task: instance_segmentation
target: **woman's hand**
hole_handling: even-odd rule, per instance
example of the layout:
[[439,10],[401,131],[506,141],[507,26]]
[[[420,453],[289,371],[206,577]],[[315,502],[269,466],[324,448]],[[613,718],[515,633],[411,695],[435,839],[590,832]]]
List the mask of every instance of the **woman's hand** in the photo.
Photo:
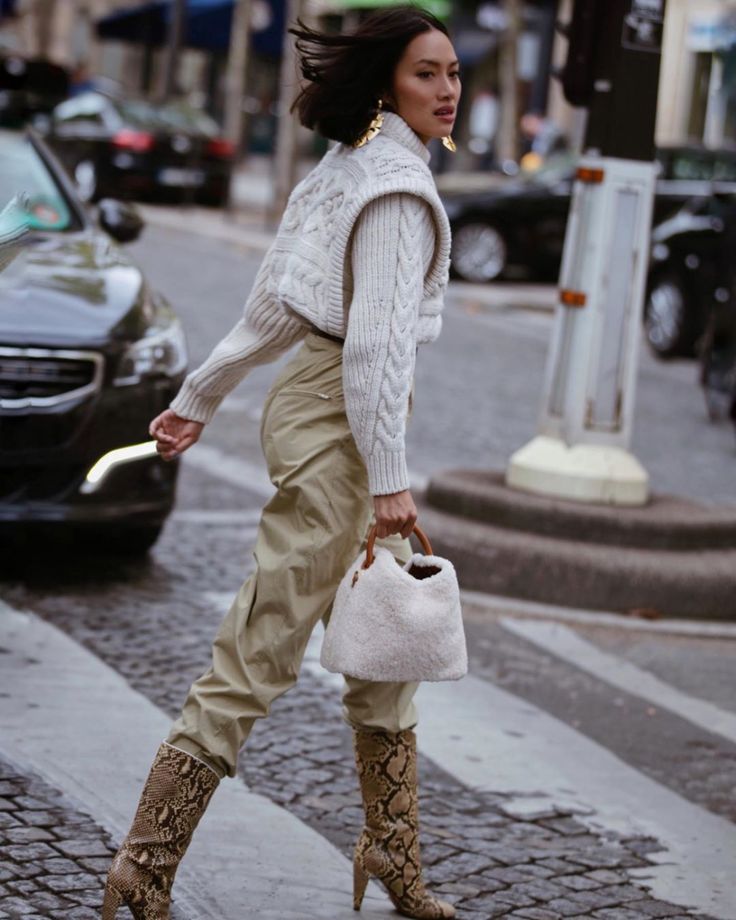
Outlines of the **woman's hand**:
[[398,493],[381,496],[374,496],[374,508],[377,527],[377,537],[382,538],[398,533],[404,538],[410,537],[417,519],[417,510],[410,491],[406,490]]
[[196,442],[199,438],[204,427],[202,423],[181,418],[172,409],[167,409],[152,421],[149,427],[149,434],[157,441],[157,450],[161,458],[166,461],[172,460]]

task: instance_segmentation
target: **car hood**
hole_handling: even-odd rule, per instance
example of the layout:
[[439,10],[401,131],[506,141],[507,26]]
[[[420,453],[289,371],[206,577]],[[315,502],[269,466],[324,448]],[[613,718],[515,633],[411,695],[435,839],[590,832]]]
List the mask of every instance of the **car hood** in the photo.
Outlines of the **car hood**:
[[112,337],[131,338],[141,333],[142,311],[136,308],[142,304],[144,289],[142,273],[108,237],[90,230],[77,233],[61,233],[36,235],[0,251],[0,343],[20,345],[77,345],[100,346]]

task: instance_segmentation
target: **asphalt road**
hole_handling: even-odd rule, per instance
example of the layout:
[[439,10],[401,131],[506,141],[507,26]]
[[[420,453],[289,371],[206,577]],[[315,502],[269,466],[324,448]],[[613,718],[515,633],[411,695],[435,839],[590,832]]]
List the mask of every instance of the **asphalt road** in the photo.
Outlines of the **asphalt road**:
[[[731,880],[736,869],[736,832],[736,628],[615,622],[494,599],[470,598],[464,606],[471,661],[471,676],[457,685],[424,685],[420,697],[423,811],[429,881],[459,903],[461,917],[513,916],[527,920],[558,920],[566,915],[611,920],[696,916],[736,920]],[[249,570],[259,509],[268,490],[258,442],[259,407],[276,367],[258,369],[227,399],[199,445],[183,458],[177,509],[147,561],[55,557],[1,574],[0,591],[7,602],[54,624],[126,678],[130,686],[173,717],[191,681],[207,666],[210,641],[230,599]],[[502,466],[510,453],[534,434],[551,317],[452,291],[441,342],[422,350],[417,373],[415,409],[408,438],[409,464],[418,482],[444,466]],[[252,789],[271,798],[349,855],[359,817],[348,731],[339,725],[339,692],[332,677],[319,670],[317,635],[296,690],[277,702],[269,719],[256,727],[240,768]],[[734,434],[707,422],[691,363],[659,364],[643,352],[634,450],[651,472],[655,488],[714,502],[733,501]],[[168,296],[184,321],[195,365],[238,317],[259,257],[194,234],[150,227],[132,250],[152,282]]]

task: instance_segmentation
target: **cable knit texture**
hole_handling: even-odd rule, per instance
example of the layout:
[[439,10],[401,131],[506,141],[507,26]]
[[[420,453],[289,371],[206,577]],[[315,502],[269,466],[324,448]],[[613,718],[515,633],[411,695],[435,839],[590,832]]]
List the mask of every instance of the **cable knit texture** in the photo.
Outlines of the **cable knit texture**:
[[312,326],[344,339],[344,385],[347,414],[356,443],[366,464],[371,494],[391,494],[409,487],[403,439],[417,344],[434,341],[441,330],[441,313],[448,275],[450,244],[449,225],[428,167],[429,151],[399,115],[386,113],[382,133],[358,150],[338,143],[292,192],[274,242],[264,258],[241,319],[197,370],[189,375],[171,407],[179,416],[208,423],[222,400],[254,366],[273,360],[303,337]]

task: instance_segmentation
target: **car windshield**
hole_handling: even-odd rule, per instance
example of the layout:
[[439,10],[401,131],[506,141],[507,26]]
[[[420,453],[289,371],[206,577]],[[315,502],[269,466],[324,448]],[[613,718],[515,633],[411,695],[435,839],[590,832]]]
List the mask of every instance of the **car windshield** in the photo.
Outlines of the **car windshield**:
[[736,157],[733,153],[702,150],[704,151],[685,151],[675,152],[672,157],[670,170],[672,179],[687,180],[713,180],[732,181],[736,180]]
[[125,122],[135,127],[151,130],[165,130],[199,134],[215,138],[219,133],[218,124],[205,113],[184,103],[172,103],[157,108],[142,100],[119,100],[116,104],[119,113]]
[[71,228],[75,219],[63,194],[41,158],[27,137],[8,131],[0,131],[0,212],[11,206],[9,213],[13,214],[26,213],[28,226],[38,230],[63,231]]
[[563,180],[572,178],[576,162],[576,157],[567,151],[558,154],[554,154],[537,169],[526,171],[522,170],[520,174],[522,178],[549,185],[553,185]]
[[176,130],[201,133],[209,137],[215,137],[220,133],[217,123],[208,115],[183,103],[172,103],[160,109],[160,116],[168,125]]
[[116,102],[116,106],[123,120],[129,125],[140,128],[155,129],[161,127],[161,119],[159,113],[152,105],[142,100],[120,100]]

